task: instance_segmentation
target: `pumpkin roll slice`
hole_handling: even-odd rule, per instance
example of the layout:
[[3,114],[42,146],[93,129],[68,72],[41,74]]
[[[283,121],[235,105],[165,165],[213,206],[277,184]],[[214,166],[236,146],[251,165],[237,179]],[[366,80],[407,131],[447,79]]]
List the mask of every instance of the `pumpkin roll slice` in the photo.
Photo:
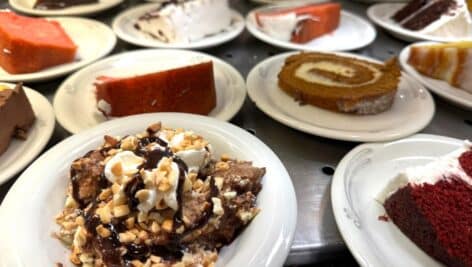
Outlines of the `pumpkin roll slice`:
[[384,64],[379,64],[368,61],[330,54],[310,52],[297,54],[287,58],[279,74],[279,87],[288,94],[304,104],[309,104],[333,111],[358,114],[376,114],[389,109],[392,105],[401,74],[399,65],[395,57]]

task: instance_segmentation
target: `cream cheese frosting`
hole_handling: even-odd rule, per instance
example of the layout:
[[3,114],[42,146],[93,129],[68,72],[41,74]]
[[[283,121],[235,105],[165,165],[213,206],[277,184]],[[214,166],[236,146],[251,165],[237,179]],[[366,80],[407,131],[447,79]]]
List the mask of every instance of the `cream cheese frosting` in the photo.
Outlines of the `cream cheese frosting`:
[[472,186],[472,178],[461,167],[458,158],[465,152],[472,148],[472,142],[466,141],[463,146],[450,153],[440,157],[432,161],[425,165],[412,167],[406,169],[390,181],[379,193],[376,197],[377,201],[383,204],[388,197],[399,189],[409,184],[420,185],[425,183],[430,184],[434,184],[443,179],[448,179],[448,177],[454,177],[464,181]]

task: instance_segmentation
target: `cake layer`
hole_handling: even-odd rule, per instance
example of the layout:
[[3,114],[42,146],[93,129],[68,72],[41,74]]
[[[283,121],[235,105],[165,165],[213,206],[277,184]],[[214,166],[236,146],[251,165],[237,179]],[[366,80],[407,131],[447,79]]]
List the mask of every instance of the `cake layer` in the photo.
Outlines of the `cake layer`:
[[384,65],[357,59],[329,54],[310,52],[312,53],[302,53],[288,57],[279,75],[279,87],[299,101],[334,111],[362,114],[373,114],[381,112],[387,109],[392,105],[399,81],[401,73],[396,59],[390,60]]
[[416,31],[420,33],[425,34],[442,37],[459,38],[467,38],[470,36],[472,29],[472,21],[466,4],[464,0],[412,0],[402,8],[393,14],[392,19],[403,27],[410,30]]
[[70,62],[74,60],[77,47],[66,33],[58,22],[48,20],[40,18],[32,18],[21,16],[9,11],[0,11],[0,66],[8,72],[14,74],[35,72],[52,66]]
[[0,155],[5,152],[9,145],[12,138],[17,137],[15,138],[25,139],[28,130],[35,120],[35,116],[31,106],[21,84],[19,84],[14,88],[9,88],[6,86],[0,85]]
[[51,10],[56,9],[61,9],[73,6],[80,5],[97,3],[100,1],[96,0],[37,0],[34,6],[35,9]]
[[420,45],[412,46],[410,50],[410,54],[408,59],[408,63],[415,68],[418,72],[431,78],[443,80],[454,86],[465,90],[472,93],[472,42],[459,42],[457,43],[453,43],[433,45]]
[[290,41],[297,43],[305,43],[330,32],[334,31],[339,26],[341,9],[341,5],[337,3],[322,3],[320,4],[313,4],[292,8],[288,8],[278,9],[274,11],[266,11],[256,12],[255,15],[258,26],[266,33],[279,39]]
[[126,78],[99,77],[96,84],[96,95],[98,108],[107,116],[125,116],[135,114],[153,112],[183,112],[201,114],[207,115],[216,105],[216,96],[212,62],[199,63],[200,64],[132,77]]
[[159,41],[169,43],[174,42],[187,43],[201,39],[207,36],[219,33],[231,26],[232,16],[227,0],[184,0],[182,1],[169,1],[165,2],[156,10],[147,13],[140,17],[134,24],[135,28],[147,35]]

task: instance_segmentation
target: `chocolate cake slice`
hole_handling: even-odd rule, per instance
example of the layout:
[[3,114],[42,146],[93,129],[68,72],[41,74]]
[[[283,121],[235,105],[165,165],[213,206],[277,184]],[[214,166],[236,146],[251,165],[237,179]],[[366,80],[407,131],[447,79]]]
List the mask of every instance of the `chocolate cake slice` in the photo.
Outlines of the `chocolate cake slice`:
[[[393,180],[384,192],[390,192],[383,203],[388,216],[401,231],[422,250],[432,257],[450,267],[472,267],[472,150],[469,143],[466,146],[427,165],[408,169]],[[393,185],[397,185],[398,189],[391,191]]]
[[15,137],[21,139],[25,139],[28,130],[35,120],[35,116],[30,103],[20,83],[12,89],[4,85],[0,85],[0,155],[7,149],[12,138]]

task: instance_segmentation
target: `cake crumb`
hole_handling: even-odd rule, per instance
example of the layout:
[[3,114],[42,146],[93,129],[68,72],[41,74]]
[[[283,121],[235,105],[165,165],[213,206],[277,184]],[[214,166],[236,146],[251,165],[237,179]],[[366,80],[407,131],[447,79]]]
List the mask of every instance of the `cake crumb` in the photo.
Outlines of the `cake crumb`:
[[382,215],[378,217],[378,220],[386,222],[389,222],[390,220],[388,216],[386,215]]

